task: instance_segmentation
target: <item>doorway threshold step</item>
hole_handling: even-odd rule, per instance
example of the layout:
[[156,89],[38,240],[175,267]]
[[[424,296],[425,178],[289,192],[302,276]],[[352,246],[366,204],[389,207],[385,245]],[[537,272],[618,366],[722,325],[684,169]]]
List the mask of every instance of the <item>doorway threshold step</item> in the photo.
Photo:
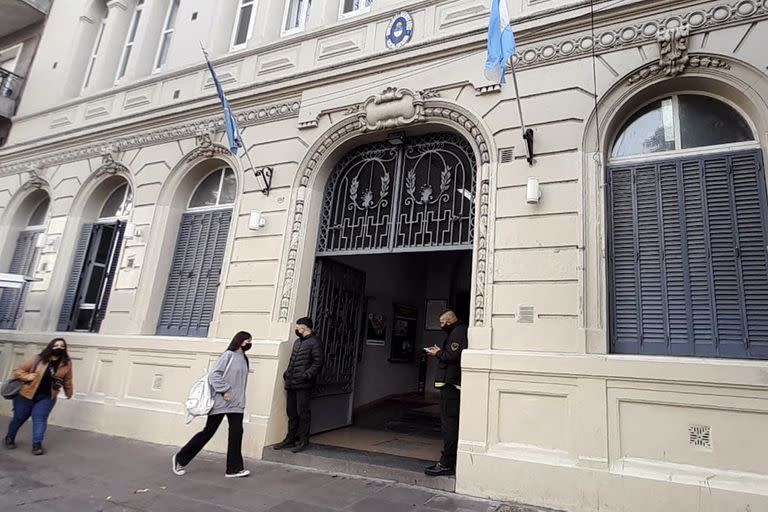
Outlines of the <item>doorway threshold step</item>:
[[455,492],[455,477],[429,477],[424,474],[424,469],[435,462],[412,458],[326,445],[312,444],[309,450],[296,454],[288,450],[275,451],[271,446],[265,448],[262,460],[305,467],[349,475],[386,480],[438,490],[450,492]]

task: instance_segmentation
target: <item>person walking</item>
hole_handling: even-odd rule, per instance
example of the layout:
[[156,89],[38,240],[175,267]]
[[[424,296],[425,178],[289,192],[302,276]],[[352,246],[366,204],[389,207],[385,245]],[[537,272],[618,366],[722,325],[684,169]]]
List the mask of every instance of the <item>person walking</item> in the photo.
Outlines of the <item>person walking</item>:
[[442,348],[435,346],[425,349],[428,355],[438,360],[438,368],[434,386],[440,390],[441,427],[443,439],[443,449],[440,461],[424,470],[427,476],[435,476],[454,475],[456,465],[459,431],[460,394],[461,386],[461,369],[460,364],[462,351],[468,347],[468,330],[467,325],[460,321],[454,311],[448,310],[440,316],[439,321],[442,329],[447,333]]
[[297,320],[295,333],[298,338],[294,343],[292,352],[288,366],[283,375],[285,388],[287,392],[286,410],[289,421],[287,435],[284,440],[273,447],[277,450],[291,448],[292,452],[297,453],[306,450],[309,446],[309,437],[311,422],[311,394],[323,364],[323,349],[321,341],[313,331],[313,320],[307,316]]
[[240,331],[232,339],[228,348],[219,358],[209,376],[209,382],[214,392],[214,404],[208,415],[204,429],[191,438],[189,442],[177,453],[172,456],[172,471],[180,477],[186,473],[186,467],[211,439],[226,416],[229,428],[225,477],[232,478],[247,477],[251,472],[244,468],[242,453],[243,421],[246,399],[246,389],[249,370],[249,363],[246,353],[252,346],[252,337],[248,332]]
[[72,363],[67,351],[66,341],[61,338],[52,339],[39,355],[26,361],[14,369],[14,377],[24,383],[18,395],[13,398],[13,413],[3,445],[8,449],[16,449],[15,438],[22,425],[31,417],[33,425],[32,450],[33,455],[43,455],[45,451],[42,445],[47,427],[48,418],[55,405],[58,394],[63,389],[68,400],[73,397],[73,378]]

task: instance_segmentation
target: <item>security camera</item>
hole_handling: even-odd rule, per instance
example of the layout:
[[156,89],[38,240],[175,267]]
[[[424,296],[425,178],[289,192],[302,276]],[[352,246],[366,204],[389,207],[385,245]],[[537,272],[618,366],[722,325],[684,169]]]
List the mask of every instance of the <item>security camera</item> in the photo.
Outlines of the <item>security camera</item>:
[[538,204],[540,200],[541,196],[541,192],[538,179],[533,177],[529,177],[527,183],[527,188],[526,199],[528,204]]

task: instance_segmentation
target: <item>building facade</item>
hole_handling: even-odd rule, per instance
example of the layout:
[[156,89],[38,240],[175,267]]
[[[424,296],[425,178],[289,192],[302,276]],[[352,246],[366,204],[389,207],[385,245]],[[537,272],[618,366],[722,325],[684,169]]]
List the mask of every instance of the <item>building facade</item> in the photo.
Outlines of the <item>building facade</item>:
[[[768,142],[768,4],[765,0],[665,1],[509,1],[518,47],[514,60],[520,90],[488,82],[483,73],[488,6],[485,0],[71,0],[54,2],[0,165],[0,269],[36,277],[23,293],[4,291],[0,304],[0,373],[63,331],[75,360],[76,401],[59,404],[52,418],[58,424],[161,443],[182,444],[192,430],[183,426],[182,402],[190,386],[240,329],[254,333],[245,448],[255,458],[286,433],[282,384],[295,318],[313,313],[326,341],[326,364],[314,428],[321,431],[350,423],[354,409],[431,381],[413,376],[418,348],[440,341],[429,314],[448,304],[460,310],[470,324],[469,350],[464,353],[457,491],[574,511],[768,510],[768,458],[753,440],[768,423],[768,248],[765,149]],[[236,114],[250,158],[228,151],[218,99],[199,47],[205,46]],[[380,313],[386,328],[381,340],[360,326]],[[533,132],[530,164],[523,126]]]

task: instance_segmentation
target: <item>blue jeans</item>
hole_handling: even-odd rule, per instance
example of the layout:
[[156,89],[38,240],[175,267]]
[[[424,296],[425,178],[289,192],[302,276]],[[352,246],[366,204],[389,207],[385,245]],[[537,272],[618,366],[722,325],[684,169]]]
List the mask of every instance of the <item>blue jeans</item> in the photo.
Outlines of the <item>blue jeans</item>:
[[34,400],[30,400],[18,394],[13,400],[13,417],[9,425],[7,437],[14,441],[18,431],[21,427],[31,416],[33,424],[33,444],[38,444],[42,443],[47,427],[48,418],[55,404],[56,400],[48,396],[40,397]]

